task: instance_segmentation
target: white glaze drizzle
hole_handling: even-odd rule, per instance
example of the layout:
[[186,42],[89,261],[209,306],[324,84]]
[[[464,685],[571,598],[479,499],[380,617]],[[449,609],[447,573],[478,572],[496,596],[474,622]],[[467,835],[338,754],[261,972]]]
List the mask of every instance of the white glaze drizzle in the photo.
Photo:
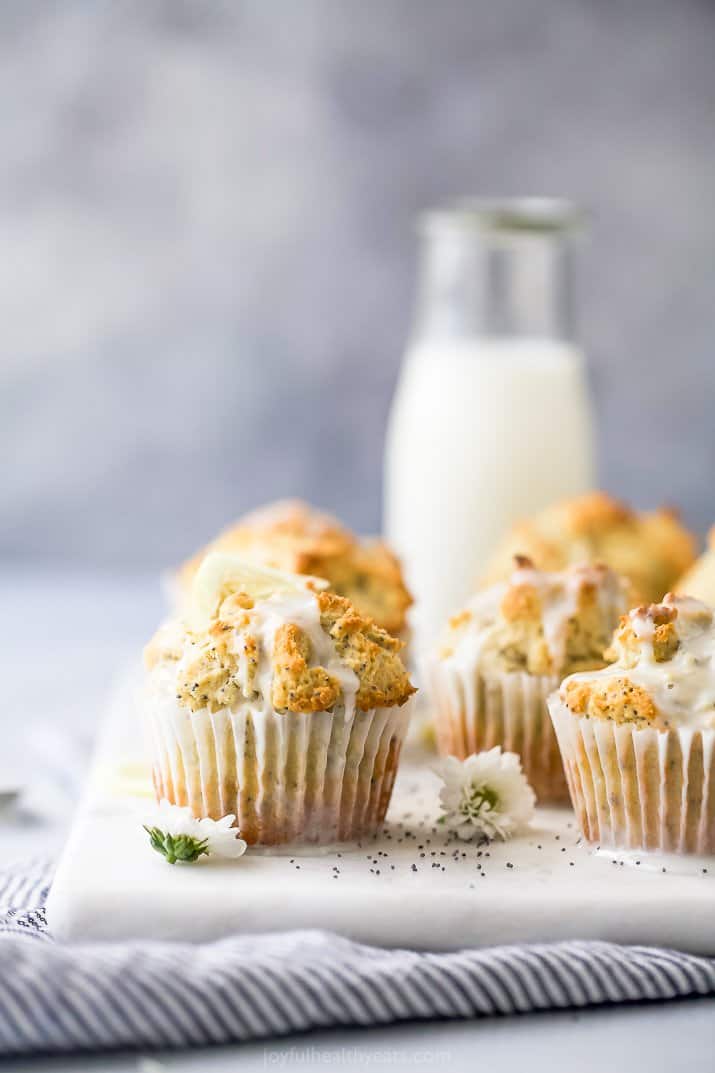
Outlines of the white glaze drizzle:
[[251,632],[255,631],[260,640],[260,655],[258,675],[259,691],[263,697],[270,697],[273,677],[272,659],[275,636],[278,629],[286,623],[293,624],[303,631],[309,639],[311,650],[311,666],[321,666],[339,682],[343,695],[346,718],[352,718],[355,705],[355,699],[360,683],[357,675],[338,655],[333,641],[320,624],[320,611],[314,594],[301,592],[294,595],[276,595],[256,604],[252,612]]
[[654,638],[656,626],[653,607],[634,608],[629,614],[631,628],[640,642],[635,666],[625,667],[622,654],[616,662],[598,672],[583,672],[569,676],[561,686],[572,680],[590,681],[594,680],[625,679],[644,689],[653,700],[658,711],[669,725],[697,728],[715,728],[715,625],[711,608],[691,597],[668,594],[661,605],[677,611],[674,623],[679,645],[671,659],[657,662],[654,653]]
[[[250,638],[255,638],[258,643],[258,665],[256,673],[255,690],[259,695],[259,702],[269,707],[271,703],[273,675],[273,654],[276,632],[284,624],[293,624],[305,633],[310,643],[310,667],[321,666],[339,682],[343,696],[343,705],[346,719],[351,719],[355,709],[355,700],[360,684],[358,676],[338,655],[334,642],[321,626],[319,606],[315,595],[307,590],[292,594],[275,594],[258,602],[247,614],[247,624],[234,630],[231,646],[238,660],[237,679],[244,697],[254,707],[256,703],[254,691],[247,686],[250,680],[247,645]],[[195,645],[187,638],[182,659],[175,664],[177,678],[186,664],[195,658]]]
[[530,565],[521,565],[513,573],[508,583],[502,582],[476,593],[465,609],[472,615],[470,621],[463,627],[452,657],[459,663],[473,661],[490,638],[491,630],[499,620],[502,603],[508,588],[526,584],[535,589],[539,597],[543,634],[554,667],[557,671],[565,662],[569,620],[577,613],[580,590],[589,583],[595,587],[607,633],[616,626],[619,617],[627,608],[627,592],[624,581],[609,568],[596,564],[578,564],[559,573],[542,572]]

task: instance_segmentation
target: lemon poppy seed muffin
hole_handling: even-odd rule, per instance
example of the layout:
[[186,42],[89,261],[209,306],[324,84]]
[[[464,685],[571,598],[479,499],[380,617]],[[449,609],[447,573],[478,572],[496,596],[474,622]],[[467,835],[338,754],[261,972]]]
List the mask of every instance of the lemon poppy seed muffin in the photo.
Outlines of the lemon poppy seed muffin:
[[[157,798],[190,807],[194,816],[215,818],[234,813],[242,836],[248,843],[325,842],[357,838],[377,830],[388,806],[408,718],[406,703],[414,691],[399,654],[403,644],[359,613],[349,601],[330,592],[317,592],[304,586],[304,580],[241,565],[242,583],[216,584],[211,555],[207,557],[194,582],[200,591],[203,579],[211,578],[210,601],[197,599],[186,620],[165,623],[144,651],[148,675],[146,710],[154,747],[153,773]],[[225,555],[215,557],[225,574]]]
[[326,580],[333,591],[349,599],[360,612],[394,635],[402,635],[406,629],[406,615],[412,601],[404,581],[399,561],[387,544],[378,539],[359,539],[331,516],[318,512],[299,500],[283,500],[252,512],[224,531],[204,549],[180,567],[176,578],[180,604],[190,591],[196,572],[207,552],[216,551],[234,553],[247,562],[296,574],[317,576]]
[[694,561],[696,550],[696,539],[682,524],[674,511],[665,508],[649,513],[639,513],[603,492],[595,491],[551,507],[531,518],[516,524],[496,551],[483,580],[485,585],[508,576],[514,554],[525,554],[541,569],[555,571],[575,562],[603,562],[632,582],[638,599],[642,601],[659,600]]
[[568,793],[557,745],[546,708],[546,699],[564,675],[579,669],[604,667],[604,653],[620,616],[630,605],[630,585],[604,565],[579,564],[555,573],[537,570],[528,558],[517,558],[510,578],[475,595],[462,613],[452,619],[435,656],[428,661],[427,671],[434,708],[439,752],[460,757],[499,745],[520,755],[524,770],[541,803],[568,801]]
[[674,587],[675,591],[688,594],[711,605],[715,606],[715,525],[709,531],[707,541],[708,547],[685,574],[680,578]]
[[568,676],[548,702],[565,766],[572,800],[586,839],[610,847],[698,853],[715,853],[715,626],[712,609],[694,598],[668,594],[660,604],[637,607],[622,619],[607,656],[614,661],[603,670]]

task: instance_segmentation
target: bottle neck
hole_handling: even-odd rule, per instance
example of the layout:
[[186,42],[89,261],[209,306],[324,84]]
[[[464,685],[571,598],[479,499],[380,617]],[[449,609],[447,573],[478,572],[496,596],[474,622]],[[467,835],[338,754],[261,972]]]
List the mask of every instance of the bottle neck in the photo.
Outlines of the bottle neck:
[[495,232],[461,224],[447,217],[424,231],[414,329],[416,337],[468,338],[477,336],[506,337],[535,337],[570,341],[574,336],[572,281],[572,245],[566,234],[523,230],[502,230]]

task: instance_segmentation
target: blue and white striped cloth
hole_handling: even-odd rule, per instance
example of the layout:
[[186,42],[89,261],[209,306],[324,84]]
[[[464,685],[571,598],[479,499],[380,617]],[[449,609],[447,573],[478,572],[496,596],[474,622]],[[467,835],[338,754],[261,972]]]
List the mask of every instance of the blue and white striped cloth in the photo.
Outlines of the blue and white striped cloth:
[[507,946],[439,955],[371,948],[324,932],[308,931],[237,937],[202,945],[143,942],[60,946],[47,933],[43,909],[50,873],[47,861],[35,861],[22,871],[0,872],[0,1055],[124,1048],[178,1048],[249,1040],[319,1027],[384,1024],[407,1019],[470,1018],[609,1003],[665,999],[715,993],[715,961],[672,951],[595,942],[567,942],[545,945]]

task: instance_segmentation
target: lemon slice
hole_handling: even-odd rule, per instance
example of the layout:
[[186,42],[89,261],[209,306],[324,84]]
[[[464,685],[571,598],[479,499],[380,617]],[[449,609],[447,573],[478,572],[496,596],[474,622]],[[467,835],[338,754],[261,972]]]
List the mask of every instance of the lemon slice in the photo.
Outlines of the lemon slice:
[[266,567],[255,566],[230,553],[211,552],[204,558],[194,578],[191,597],[191,618],[195,621],[204,623],[215,617],[223,600],[232,593],[243,592],[255,600],[264,599],[274,594],[294,594],[303,592],[309,587],[320,590],[328,588],[328,582],[323,579],[306,575],[296,575]]

